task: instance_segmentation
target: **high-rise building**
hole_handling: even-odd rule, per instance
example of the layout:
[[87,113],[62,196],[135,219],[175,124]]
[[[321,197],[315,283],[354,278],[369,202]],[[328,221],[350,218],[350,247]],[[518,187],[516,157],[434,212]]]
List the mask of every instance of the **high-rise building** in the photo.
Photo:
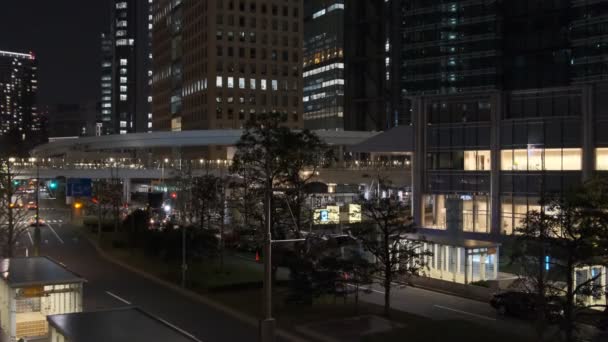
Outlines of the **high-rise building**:
[[344,21],[344,0],[311,0],[304,2],[304,41],[303,48],[304,52],[303,79],[304,85],[303,90],[304,124],[305,128],[314,129],[344,130],[344,88],[345,84],[344,73],[344,36],[345,32]]
[[100,106],[96,124],[95,135],[99,136],[101,135],[112,134],[114,131],[114,118],[113,81],[114,71],[113,67],[114,59],[114,41],[110,33],[101,33],[101,40],[101,95]]
[[158,0],[154,5],[153,54],[153,130],[173,131],[203,129],[220,129],[241,128],[247,120],[259,113],[277,112],[286,115],[288,127],[302,127],[302,58],[303,2],[279,0],[257,1],[229,0],[191,1]]
[[111,32],[102,35],[102,79],[101,110],[97,133],[102,134],[124,134],[136,132],[145,132],[151,130],[151,100],[150,96],[151,70],[151,39],[152,21],[151,8],[152,0],[113,0],[111,14]]
[[91,124],[93,121],[97,110],[98,110],[96,102],[79,104],[57,104],[46,106],[45,110],[48,118],[48,134],[49,138],[60,138],[86,136],[94,135],[94,132],[91,132]]
[[34,125],[37,117],[37,61],[33,53],[21,53],[5,51],[0,51],[0,136],[12,137],[12,143],[20,142],[24,145],[31,146],[39,137],[33,135],[38,127]]
[[413,203],[415,221],[423,228],[485,239],[500,239],[513,233],[529,210],[540,210],[539,200],[544,193],[561,193],[598,173],[608,171],[608,139],[604,133],[608,128],[608,69],[602,61],[608,58],[608,52],[602,39],[601,21],[608,17],[608,6],[602,1],[483,0],[442,2],[414,0],[402,2],[404,40],[401,79],[404,96],[411,105],[415,135]]
[[402,13],[401,8],[403,0],[371,0],[369,1],[351,1],[346,3],[344,16],[345,20],[344,52],[345,66],[345,89],[344,126],[345,130],[353,130],[378,131],[404,124],[409,122],[409,111],[403,98],[400,81],[402,34]]

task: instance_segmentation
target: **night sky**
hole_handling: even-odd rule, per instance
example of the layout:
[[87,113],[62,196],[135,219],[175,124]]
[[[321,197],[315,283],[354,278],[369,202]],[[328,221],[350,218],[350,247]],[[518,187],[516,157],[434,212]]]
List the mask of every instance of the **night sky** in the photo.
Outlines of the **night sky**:
[[8,50],[22,52],[33,51],[38,59],[39,67],[39,104],[72,103],[81,103],[98,100],[100,76],[100,33],[109,27],[109,18],[110,0],[2,0],[2,6],[0,12],[0,50]]

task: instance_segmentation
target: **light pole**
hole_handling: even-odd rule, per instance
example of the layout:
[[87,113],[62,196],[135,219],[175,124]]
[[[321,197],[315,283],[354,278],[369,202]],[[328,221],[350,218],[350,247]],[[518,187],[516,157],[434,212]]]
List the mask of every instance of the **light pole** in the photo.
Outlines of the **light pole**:
[[274,342],[275,338],[275,328],[276,324],[275,320],[272,316],[272,264],[271,260],[272,244],[272,236],[271,232],[272,226],[272,179],[267,179],[266,182],[265,201],[266,205],[266,230],[264,236],[264,252],[263,256],[264,260],[264,280],[263,284],[264,294],[264,302],[263,307],[264,317],[261,323],[260,332],[261,334],[261,342]]
[[39,187],[40,179],[39,168],[39,164],[36,158],[30,158],[30,162],[35,163],[36,167],[36,182],[35,211],[35,219],[34,242],[34,256],[40,256],[41,238],[40,224],[39,215],[39,193],[40,189]]
[[265,199],[266,207],[266,230],[264,236],[264,280],[263,284],[264,292],[264,305],[264,317],[260,324],[261,342],[275,342],[275,335],[276,321],[272,316],[272,262],[271,257],[272,249],[272,245],[276,243],[299,242],[306,241],[306,239],[298,239],[276,240],[272,240],[272,201],[273,193],[272,182],[271,180],[267,180]]

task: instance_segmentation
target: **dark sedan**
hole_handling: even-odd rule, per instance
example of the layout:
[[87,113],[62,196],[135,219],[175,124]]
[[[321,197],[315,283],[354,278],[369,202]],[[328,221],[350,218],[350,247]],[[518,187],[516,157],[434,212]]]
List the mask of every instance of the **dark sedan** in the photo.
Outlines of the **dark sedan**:
[[[501,293],[495,294],[490,301],[490,305],[497,310],[497,313],[501,315],[508,315],[521,318],[532,319],[536,318],[537,308],[537,299],[535,294],[515,291],[510,291]],[[564,314],[558,297],[551,297],[547,298],[546,311],[546,316],[549,321],[555,322]]]

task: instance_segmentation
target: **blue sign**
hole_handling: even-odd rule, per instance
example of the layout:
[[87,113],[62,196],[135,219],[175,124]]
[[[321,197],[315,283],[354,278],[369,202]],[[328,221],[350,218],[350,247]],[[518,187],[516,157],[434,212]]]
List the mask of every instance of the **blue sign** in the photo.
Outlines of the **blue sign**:
[[320,213],[320,221],[323,222],[328,222],[329,220],[329,215],[328,210],[321,210]]
[[71,178],[67,179],[66,186],[66,196],[71,197],[92,197],[92,180],[89,178]]

